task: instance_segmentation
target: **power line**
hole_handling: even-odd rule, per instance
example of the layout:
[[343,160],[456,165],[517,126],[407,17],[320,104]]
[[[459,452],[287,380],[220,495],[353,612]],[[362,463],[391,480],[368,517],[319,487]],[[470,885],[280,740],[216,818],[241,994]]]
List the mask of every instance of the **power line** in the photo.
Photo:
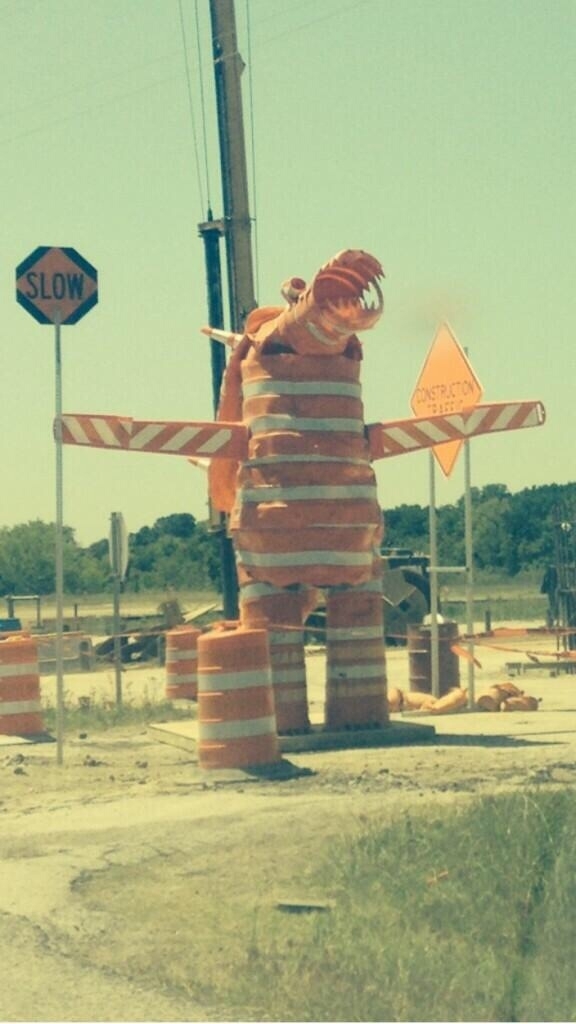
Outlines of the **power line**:
[[212,207],[211,198],[211,186],[208,159],[207,130],[207,124],[204,88],[204,78],[202,56],[202,48],[200,42],[200,30],[199,21],[198,0],[195,1],[195,15],[196,37],[198,63],[202,126],[205,169],[208,207]]
[[189,112],[192,135],[198,187],[201,206],[201,217],[203,216],[206,206],[200,168],[199,151],[194,113],[190,68],[188,58],[188,50],[185,25],[183,13],[182,0],[178,0],[180,23],[185,69]]
[[250,145],[252,177],[252,191],[254,215],[253,219],[254,229],[254,254],[256,297],[260,294],[259,277],[259,255],[256,180],[255,130],[253,81],[252,72],[253,67],[251,45],[251,23],[249,9],[249,0],[246,0],[246,12],[248,60],[249,102],[250,124],[250,135],[251,141]]

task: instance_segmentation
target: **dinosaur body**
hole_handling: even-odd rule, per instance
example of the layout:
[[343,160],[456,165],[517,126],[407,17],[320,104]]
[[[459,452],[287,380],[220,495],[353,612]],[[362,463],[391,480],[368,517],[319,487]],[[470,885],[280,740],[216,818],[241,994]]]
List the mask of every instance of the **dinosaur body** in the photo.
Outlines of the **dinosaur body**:
[[[381,313],[380,264],[362,251],[345,251],[319,271],[309,289],[297,278],[284,290],[292,299],[286,310],[258,309],[248,317],[245,334],[233,353],[225,377],[219,417],[229,422],[240,418],[248,430],[248,458],[236,466],[215,460],[211,468],[211,494],[217,507],[230,512],[230,530],[234,541],[240,586],[241,619],[246,626],[265,621],[270,632],[271,661],[279,732],[308,728],[303,642],[303,619],[317,601],[317,588],[324,589],[327,608],[327,680],[326,725],[335,727],[385,724],[387,715],[379,546],[382,538],[382,518],[365,427],[360,382],[361,348],[355,332],[375,325]],[[365,297],[375,288],[378,304],[369,307]]]

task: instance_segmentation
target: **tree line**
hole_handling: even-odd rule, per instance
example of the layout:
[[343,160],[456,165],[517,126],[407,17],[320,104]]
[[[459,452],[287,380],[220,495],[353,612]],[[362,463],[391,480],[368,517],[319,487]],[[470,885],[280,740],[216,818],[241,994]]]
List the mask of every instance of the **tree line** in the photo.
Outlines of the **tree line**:
[[[476,568],[512,577],[526,569],[540,569],[554,563],[559,522],[567,520],[576,528],[576,483],[535,486],[511,494],[503,483],[472,489],[474,559]],[[170,587],[183,590],[220,589],[220,541],[207,522],[199,522],[191,514],[179,513],[160,518],[129,536],[129,563],[125,587],[126,591],[158,590]],[[55,525],[37,520],[11,527],[0,528],[0,595],[21,594],[52,594],[55,589]],[[83,548],[76,542],[73,529],[64,527],[64,587],[68,594],[98,593],[109,589],[111,581],[108,539],[103,539]],[[384,512],[385,546],[406,548],[426,554],[429,550],[429,509],[416,504],[404,504]],[[465,559],[464,497],[454,504],[440,506],[437,511],[439,564],[463,566]]]

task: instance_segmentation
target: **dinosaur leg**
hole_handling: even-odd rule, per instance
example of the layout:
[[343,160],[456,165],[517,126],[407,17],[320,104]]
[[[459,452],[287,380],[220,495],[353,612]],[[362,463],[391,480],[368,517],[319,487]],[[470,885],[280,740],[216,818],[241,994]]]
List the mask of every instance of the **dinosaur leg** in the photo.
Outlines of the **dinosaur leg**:
[[241,624],[252,627],[263,626],[268,629],[272,677],[275,699],[277,727],[279,733],[301,732],[308,731],[310,727],[307,697],[303,622],[311,603],[309,588],[286,589],[266,583],[249,583],[240,588]]
[[386,690],[386,672],[381,584],[381,580],[375,579],[368,583],[344,589],[332,588],[327,591],[327,673],[325,727],[329,729],[372,727],[385,725],[388,721]]

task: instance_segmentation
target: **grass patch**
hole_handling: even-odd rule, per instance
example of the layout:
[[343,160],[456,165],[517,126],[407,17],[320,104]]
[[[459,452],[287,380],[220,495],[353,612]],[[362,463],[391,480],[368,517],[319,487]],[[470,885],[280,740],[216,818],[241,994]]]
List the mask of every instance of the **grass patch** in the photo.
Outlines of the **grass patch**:
[[[63,717],[65,729],[99,731],[114,727],[135,725],[192,718],[196,717],[196,703],[185,706],[177,706],[166,700],[149,700],[145,698],[135,703],[125,700],[119,706],[113,701],[108,700],[96,695],[64,700]],[[54,704],[48,702],[43,705],[43,719],[47,732],[55,732],[57,723],[57,710]]]
[[[576,801],[570,791],[485,798],[435,816],[408,813],[390,827],[372,826],[352,840],[325,843],[325,855],[312,872],[294,847],[255,843],[249,854],[250,870],[244,871],[241,849],[221,851],[199,871],[184,855],[141,865],[136,872],[116,867],[87,883],[83,895],[89,906],[115,915],[110,935],[130,946],[125,969],[135,977],[153,974],[157,982],[230,1009],[244,1020],[319,1021],[576,1021],[576,974],[572,965],[576,951],[573,922],[576,915],[576,882],[572,865],[576,834]],[[283,914],[275,905],[272,893],[288,883],[290,876],[299,893],[332,900],[332,909],[322,913]],[[118,955],[113,940],[97,953],[113,962]]]

